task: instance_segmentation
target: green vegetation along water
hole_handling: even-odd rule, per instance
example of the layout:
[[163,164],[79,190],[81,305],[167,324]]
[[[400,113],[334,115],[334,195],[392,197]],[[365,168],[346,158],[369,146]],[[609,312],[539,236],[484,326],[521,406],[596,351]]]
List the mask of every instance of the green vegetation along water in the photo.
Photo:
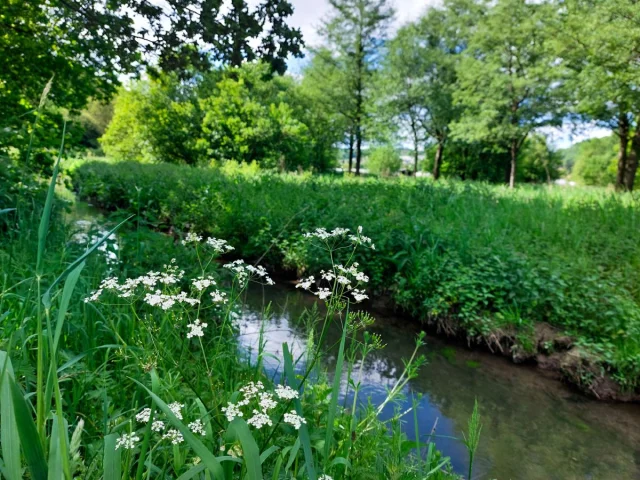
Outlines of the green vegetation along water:
[[[72,174],[73,184],[80,197],[107,211],[139,215],[139,223],[161,231],[170,231],[178,241],[191,230],[227,239],[238,247],[236,254],[276,270],[317,276],[332,263],[324,251],[311,247],[303,234],[318,228],[362,228],[377,247],[355,256],[362,270],[369,276],[368,294],[386,298],[414,319],[449,330],[513,354],[518,360],[570,353],[572,361],[561,367],[562,373],[586,393],[604,398],[640,399],[640,224],[640,200],[632,195],[617,195],[602,189],[520,188],[514,191],[477,182],[434,182],[417,179],[367,179],[247,172],[182,166],[94,162],[80,164]],[[549,325],[570,342],[538,336],[537,329]]]
[[[466,472],[467,453],[461,442],[447,437],[462,437],[475,397],[479,401],[483,427],[479,455],[475,466],[474,479],[520,480],[640,479],[640,405],[610,404],[588,399],[532,368],[512,365],[507,359],[445,343],[439,338],[428,337],[427,347],[429,362],[411,383],[406,402],[401,408],[411,406],[411,393],[420,397],[418,412],[420,432],[428,432],[437,420],[438,448],[451,458],[457,472]],[[312,308],[315,298],[286,287],[253,288],[248,294],[244,314],[238,321],[240,343],[246,350],[254,353],[264,319],[266,350],[281,359],[281,343],[287,341],[301,352],[306,342],[305,329],[295,323],[305,308]],[[382,335],[386,348],[373,354],[363,367],[363,382],[366,393],[374,401],[385,396],[402,370],[402,360],[413,348],[416,325],[401,318],[375,315],[377,320],[373,331]],[[280,368],[276,358],[265,357],[266,367],[275,372]],[[325,357],[325,364],[331,373],[336,358],[330,350]],[[408,414],[404,428],[412,439],[413,419]],[[261,312],[268,302],[272,303],[272,315],[265,320]],[[328,345],[339,342],[339,331],[330,331]]]

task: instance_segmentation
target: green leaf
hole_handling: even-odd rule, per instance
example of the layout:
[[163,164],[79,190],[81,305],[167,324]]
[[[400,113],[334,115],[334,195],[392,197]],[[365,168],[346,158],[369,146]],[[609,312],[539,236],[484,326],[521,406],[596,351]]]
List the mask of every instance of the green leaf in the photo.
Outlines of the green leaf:
[[32,480],[46,480],[48,476],[47,472],[48,468],[43,449],[30,409],[19,388],[13,379],[7,378],[10,384],[16,421],[22,447],[31,475]]
[[272,446],[265,450],[260,456],[260,460],[261,464],[265,464],[264,463],[269,457],[272,454],[280,449],[281,448],[275,445],[272,445]]
[[248,427],[247,423],[242,418],[235,418],[230,424],[227,430],[227,439],[230,443],[238,440],[242,447],[245,464],[247,471],[247,477],[251,480],[262,480],[261,460],[259,448]]
[[[299,430],[299,437],[303,450],[305,458],[305,463],[308,475],[308,480],[315,480],[317,479],[313,455],[311,447],[309,432],[306,424],[302,424]],[[295,376],[295,372],[293,366],[293,358],[289,350],[287,343],[283,343],[283,352],[285,372],[289,385],[295,390],[299,390],[299,385]],[[298,398],[293,401],[298,415],[303,416],[303,412],[300,399]]]
[[14,379],[14,374],[11,361],[7,353],[0,350],[0,365],[2,368],[2,375],[0,378],[0,439],[5,463],[3,473],[9,480],[18,480],[22,478],[20,447],[20,440],[16,422],[10,381]]
[[103,480],[121,480],[121,450],[116,450],[116,445],[119,435],[114,433],[115,434],[110,434],[104,437],[104,460],[103,465],[104,475]]

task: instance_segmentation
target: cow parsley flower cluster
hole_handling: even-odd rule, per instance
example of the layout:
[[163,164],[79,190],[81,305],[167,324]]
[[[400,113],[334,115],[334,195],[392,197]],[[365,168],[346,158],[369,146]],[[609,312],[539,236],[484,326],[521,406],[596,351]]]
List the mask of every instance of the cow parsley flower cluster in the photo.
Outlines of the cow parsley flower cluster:
[[209,324],[202,322],[197,318],[193,323],[187,325],[190,330],[187,334],[188,339],[195,337],[204,337],[204,330]]
[[184,439],[182,433],[175,429],[168,430],[162,437],[163,440],[168,440],[174,445],[179,445],[177,444],[183,443]]
[[358,269],[359,264],[355,261],[351,266],[347,267],[340,264],[334,266],[333,271],[320,271],[320,281],[325,281],[334,284],[333,288],[322,287],[318,287],[316,291],[311,290],[313,286],[317,285],[315,277],[311,276],[298,282],[295,288],[301,288],[310,291],[322,300],[326,300],[333,295],[341,296],[344,291],[351,294],[355,302],[357,303],[369,298],[364,292],[365,291],[356,287],[369,281],[369,277]]
[[185,405],[178,402],[174,402],[168,405],[168,406],[172,413],[180,420],[184,419],[183,418],[181,411],[182,407],[183,409]]
[[134,432],[129,434],[124,434],[119,437],[116,443],[115,449],[117,450],[121,448],[130,450],[135,448],[136,444],[140,439]]
[[245,264],[244,260],[239,259],[224,265],[224,267],[232,271],[240,283],[244,283],[248,280],[252,280],[269,285],[275,285],[273,281],[268,274],[265,268],[259,265],[255,266]]
[[211,286],[216,285],[216,283],[213,277],[209,276],[205,277],[202,276],[192,280],[192,283],[194,287],[197,291],[202,291]]
[[[178,430],[173,429],[166,431],[162,436],[162,440],[168,440],[175,445],[183,442],[183,436]],[[151,419],[152,410],[149,408],[143,408],[135,417],[138,422],[144,424],[148,424]],[[189,429],[196,434],[205,435],[205,428],[201,419],[197,419],[188,424]],[[178,402],[173,402],[167,406],[179,420],[183,420],[182,410],[185,405]],[[151,425],[151,430],[157,433],[161,433],[165,431],[166,424],[163,420],[154,419]],[[133,448],[128,446],[133,440],[122,438],[124,448]],[[155,412],[154,417],[158,414]]]
[[292,425],[294,429],[299,430],[302,424],[306,424],[306,420],[295,412],[295,410],[291,410],[291,412],[284,414],[284,422]]
[[116,294],[120,298],[129,298],[141,295],[144,302],[151,306],[160,306],[163,310],[167,310],[178,304],[187,304],[193,306],[199,303],[199,299],[189,297],[186,292],[180,292],[176,294],[167,294],[162,292],[161,288],[176,285],[184,276],[184,271],[178,269],[173,259],[170,265],[164,265],[164,272],[159,272],[151,271],[144,275],[134,278],[126,279],[122,284],[114,277],[110,277],[103,280],[97,290],[91,293],[89,297],[85,298],[85,302],[93,302],[98,300],[104,291],[110,291]]
[[299,392],[293,389],[289,386],[278,385],[275,390],[276,395],[281,399],[286,400],[290,400],[299,398]]
[[347,228],[336,228],[330,231],[324,228],[318,228],[311,232],[306,233],[302,236],[305,238],[318,239],[326,243],[330,240],[340,240],[347,239],[355,245],[360,245],[367,246],[374,250],[375,250],[375,246],[370,238],[362,234],[363,229],[360,225],[357,229],[355,234],[349,234],[350,230]]
[[189,429],[190,429],[194,434],[205,435],[205,430],[201,420],[199,419],[198,419],[188,424]]
[[[86,220],[77,220],[74,225],[81,230],[72,235],[70,242],[73,243],[85,246],[88,248],[110,233],[109,232],[100,228],[92,234],[89,232],[93,223]],[[117,254],[119,247],[116,235],[112,233],[105,240],[97,249],[104,257],[107,265],[114,265],[118,263],[118,256]]]
[[[299,393],[295,390],[288,386],[278,385],[274,392],[265,391],[265,387],[263,383],[259,381],[257,382],[250,382],[239,389],[241,397],[235,404],[230,402],[222,410],[225,414],[228,421],[232,421],[237,417],[243,417],[251,411],[251,415],[246,422],[258,430],[266,425],[273,426],[273,421],[270,415],[271,411],[277,408],[279,404],[278,400],[289,401],[299,397]],[[293,412],[285,414],[289,421],[284,421],[292,425],[297,429],[302,423],[306,423],[304,419],[296,415],[292,417]],[[246,412],[241,411],[248,406]]]
[[[212,248],[215,252],[220,254],[227,253],[235,249],[224,240],[218,239],[213,237],[209,237],[204,243],[204,245]],[[181,243],[185,246],[189,244],[201,244],[203,239],[202,236],[192,232],[189,232]]]

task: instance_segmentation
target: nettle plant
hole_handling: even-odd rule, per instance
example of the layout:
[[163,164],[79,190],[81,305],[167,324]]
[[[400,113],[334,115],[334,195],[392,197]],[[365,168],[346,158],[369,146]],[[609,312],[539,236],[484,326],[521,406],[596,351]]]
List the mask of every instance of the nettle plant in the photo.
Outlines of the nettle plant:
[[[84,301],[88,303],[100,303],[109,308],[127,308],[145,335],[138,338],[140,350],[130,349],[131,354],[151,377],[151,389],[144,385],[141,378],[131,379],[141,387],[149,401],[116,418],[104,443],[104,479],[145,478],[162,473],[179,478],[261,478],[266,471],[274,478],[303,478],[327,480],[334,478],[358,478],[362,463],[368,461],[359,444],[362,435],[386,436],[387,429],[409,411],[399,412],[385,423],[378,418],[385,406],[399,397],[424,360],[417,352],[424,342],[421,334],[403,373],[380,406],[357,408],[365,359],[370,353],[383,347],[381,338],[365,331],[374,321],[368,313],[352,311],[352,305],[368,298],[364,288],[370,278],[352,261],[358,248],[375,248],[371,240],[362,234],[362,227],[352,234],[346,229],[338,228],[332,231],[318,229],[304,236],[324,249],[331,260],[331,269],[301,280],[297,286],[309,291],[326,303],[326,314],[309,326],[312,330],[306,352],[295,360],[288,345],[283,343],[283,384],[271,384],[259,362],[237,375],[238,364],[237,347],[233,342],[235,307],[250,282],[273,286],[273,281],[264,267],[251,265],[240,259],[224,264],[220,270],[230,276],[229,288],[221,289],[218,258],[234,250],[226,241],[189,233],[182,243],[196,252],[197,268],[190,276],[173,261],[161,270],[121,281],[114,277],[106,278]],[[342,331],[333,386],[321,388],[322,375],[313,375],[323,354],[329,326],[338,321]],[[338,405],[344,375],[353,396],[350,410]],[[440,473],[449,461],[430,456],[427,472]],[[174,369],[184,379],[188,388],[170,387]],[[342,265],[333,262],[338,255],[347,259]],[[187,373],[184,364],[200,365]]]

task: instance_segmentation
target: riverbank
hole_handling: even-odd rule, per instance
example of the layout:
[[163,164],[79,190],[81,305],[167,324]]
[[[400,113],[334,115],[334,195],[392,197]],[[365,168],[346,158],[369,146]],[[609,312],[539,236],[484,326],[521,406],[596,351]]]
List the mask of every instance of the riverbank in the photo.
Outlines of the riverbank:
[[308,246],[302,234],[319,227],[346,227],[354,231],[360,224],[376,244],[376,251],[368,251],[355,258],[370,277],[370,297],[387,298],[407,315],[438,330],[466,338],[521,361],[533,361],[562,372],[566,379],[587,393],[608,399],[637,400],[640,375],[640,244],[640,206],[634,197],[595,190],[570,190],[527,188],[512,191],[482,184],[407,180],[347,179],[259,173],[227,175],[216,170],[167,165],[115,164],[83,163],[71,173],[77,194],[108,211],[139,215],[140,223],[182,239],[191,230],[229,239],[239,247],[237,254],[293,273],[297,277],[318,274],[330,261],[323,252]]

